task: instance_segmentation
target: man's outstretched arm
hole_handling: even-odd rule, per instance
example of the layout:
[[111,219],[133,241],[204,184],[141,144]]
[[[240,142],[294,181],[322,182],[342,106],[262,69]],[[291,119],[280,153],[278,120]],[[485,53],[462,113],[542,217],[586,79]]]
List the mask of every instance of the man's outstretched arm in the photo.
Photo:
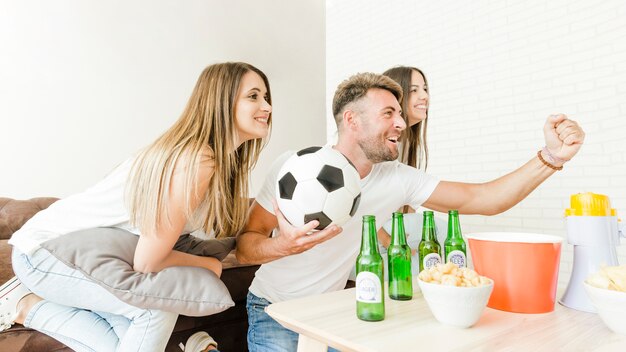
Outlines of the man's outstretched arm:
[[[523,166],[508,174],[489,182],[477,184],[445,181],[440,182],[430,198],[424,203],[425,207],[435,210],[445,212],[450,209],[458,209],[460,213],[471,214],[494,215],[509,209],[521,201],[550,176],[556,172],[555,168],[559,168],[576,154],[584,141],[585,134],[575,121],[570,120],[564,115],[550,115],[544,126],[544,133],[547,151],[543,150],[540,155],[546,163],[542,162],[539,157],[535,156]],[[546,165],[548,163],[554,167]]]

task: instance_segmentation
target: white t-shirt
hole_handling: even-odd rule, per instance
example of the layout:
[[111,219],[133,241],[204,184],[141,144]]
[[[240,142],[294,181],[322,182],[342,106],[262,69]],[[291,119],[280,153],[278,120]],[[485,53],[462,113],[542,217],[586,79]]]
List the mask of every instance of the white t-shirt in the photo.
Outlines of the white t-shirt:
[[[439,181],[419,170],[396,161],[376,163],[368,176],[361,180],[361,198],[359,208],[355,214],[344,226],[341,234],[302,253],[285,257],[262,265],[256,273],[250,288],[252,293],[271,302],[276,302],[343,289],[358,255],[360,247],[362,219],[362,215],[375,215],[377,228],[381,227],[394,211],[407,203],[416,209],[431,196]],[[269,212],[274,213],[272,201],[275,197],[276,178],[281,166],[294,152],[287,152],[277,159],[256,199],[259,204]]]
[[[125,187],[134,159],[130,158],[121,164],[97,184],[83,192],[68,197],[55,202],[46,209],[39,212],[28,221],[16,232],[12,236],[8,242],[26,254],[31,254],[40,247],[40,244],[66,234],[85,229],[100,227],[113,227],[122,229],[138,235],[140,231],[129,223],[130,217],[124,201]],[[194,231],[189,224],[185,227],[185,232]]]

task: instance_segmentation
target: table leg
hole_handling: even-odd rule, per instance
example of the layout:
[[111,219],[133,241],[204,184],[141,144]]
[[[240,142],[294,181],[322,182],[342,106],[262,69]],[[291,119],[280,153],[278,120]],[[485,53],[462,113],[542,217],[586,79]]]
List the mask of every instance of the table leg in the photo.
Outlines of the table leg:
[[324,343],[306,336],[301,334],[299,336],[297,352],[327,352],[328,346]]

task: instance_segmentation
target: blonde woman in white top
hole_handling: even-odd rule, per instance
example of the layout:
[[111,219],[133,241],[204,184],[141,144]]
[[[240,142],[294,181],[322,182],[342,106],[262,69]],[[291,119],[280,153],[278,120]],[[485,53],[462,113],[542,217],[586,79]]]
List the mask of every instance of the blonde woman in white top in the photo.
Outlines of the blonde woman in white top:
[[[242,229],[248,212],[248,178],[269,133],[271,122],[271,99],[268,79],[263,72],[246,63],[229,62],[209,66],[203,71],[181,116],[165,133],[139,153],[137,157],[127,160],[98,184],[82,193],[60,200],[34,217],[9,241],[14,246],[13,265],[20,284],[13,295],[17,305],[15,321],[54,337],[75,350],[98,351],[163,351],[177,319],[176,313],[136,308],[120,301],[76,271],[66,266],[40,247],[41,243],[75,231],[99,227],[115,227],[139,235],[134,257],[134,270],[143,273],[157,272],[172,266],[188,266],[204,268],[221,276],[221,263],[217,259],[180,252],[172,249],[181,234],[187,231],[201,229],[208,233],[213,229],[218,237],[233,236]],[[55,290],[59,287],[73,287],[72,298],[58,298]],[[193,343],[208,351],[215,348],[207,334],[204,339],[212,343]]]

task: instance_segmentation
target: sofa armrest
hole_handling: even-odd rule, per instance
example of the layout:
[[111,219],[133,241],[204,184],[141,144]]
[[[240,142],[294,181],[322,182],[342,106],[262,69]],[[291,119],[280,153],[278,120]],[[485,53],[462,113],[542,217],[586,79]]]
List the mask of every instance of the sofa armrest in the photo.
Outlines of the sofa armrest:
[[0,198],[0,284],[5,282],[14,276],[11,263],[11,246],[7,243],[13,233],[19,229],[27,221],[39,211],[45,209],[59,198],[48,198],[35,198],[28,200],[16,200],[9,198]]
[[0,198],[0,240],[8,240],[14,232],[18,230],[27,221],[39,211],[47,208],[51,204],[58,200],[58,198],[46,197],[34,198],[27,200],[17,200],[9,198]]

